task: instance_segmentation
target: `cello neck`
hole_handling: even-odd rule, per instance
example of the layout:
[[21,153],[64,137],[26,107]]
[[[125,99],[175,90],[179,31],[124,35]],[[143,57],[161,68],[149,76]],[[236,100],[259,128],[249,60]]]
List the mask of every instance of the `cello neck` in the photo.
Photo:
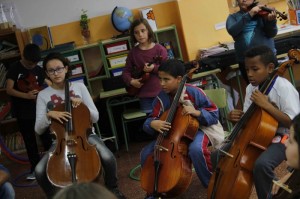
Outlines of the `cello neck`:
[[[70,113],[71,115],[72,113],[72,109],[70,97],[69,86],[69,81],[67,78],[65,81],[65,111]],[[66,132],[70,132],[69,133],[73,132],[73,127],[72,118],[68,120],[65,125]]]
[[[191,80],[192,74],[199,68],[198,61],[197,64],[193,64],[193,68],[191,69],[189,69],[188,73],[187,73],[183,76],[181,81],[179,85],[172,103],[170,108],[169,111],[168,115],[166,119],[167,122],[172,123],[173,120],[177,109],[178,103],[182,93],[184,86],[187,81],[188,78],[190,78]],[[167,132],[164,132],[163,135],[167,135]]]
[[182,93],[182,91],[187,80],[187,75],[184,75],[182,80],[181,81],[181,82],[176,92],[175,96],[171,105],[169,113],[167,118],[166,121],[171,123],[173,119],[176,112],[178,103],[181,95]]

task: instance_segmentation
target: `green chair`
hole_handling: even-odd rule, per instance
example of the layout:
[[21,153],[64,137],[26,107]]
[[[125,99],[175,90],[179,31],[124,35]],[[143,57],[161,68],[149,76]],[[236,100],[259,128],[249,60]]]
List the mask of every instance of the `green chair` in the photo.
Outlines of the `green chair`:
[[[128,142],[129,134],[127,126],[127,123],[137,121],[146,119],[147,115],[147,114],[142,112],[138,109],[125,109],[123,113],[121,118],[123,130],[124,139],[126,148],[126,151],[129,151]],[[142,126],[142,123],[141,124]]]
[[209,89],[203,90],[210,100],[212,100],[220,110],[221,114],[221,119],[224,120],[225,120],[227,127],[227,131],[225,137],[228,136],[228,133],[231,132],[232,128],[232,123],[226,119],[229,112],[229,110],[227,102],[227,94],[225,89],[223,88],[217,88],[215,89]]

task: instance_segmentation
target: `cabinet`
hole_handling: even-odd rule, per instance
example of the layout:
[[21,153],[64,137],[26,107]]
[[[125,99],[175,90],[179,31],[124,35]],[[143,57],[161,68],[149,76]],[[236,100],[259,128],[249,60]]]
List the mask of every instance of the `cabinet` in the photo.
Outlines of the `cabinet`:
[[4,87],[5,85],[7,69],[11,63],[21,59],[21,54],[24,48],[24,44],[21,31],[18,29],[5,29],[0,31],[0,134],[4,140],[5,144],[12,150],[15,151],[20,149],[24,149],[24,144],[21,136],[18,130],[17,120],[11,116],[10,110],[11,106],[10,101],[10,97],[8,96]]

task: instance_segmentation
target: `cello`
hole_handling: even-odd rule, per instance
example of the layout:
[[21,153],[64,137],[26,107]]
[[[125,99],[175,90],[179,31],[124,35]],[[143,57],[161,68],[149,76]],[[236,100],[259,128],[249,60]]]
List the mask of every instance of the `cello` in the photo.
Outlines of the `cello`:
[[[271,142],[276,132],[277,128],[278,122],[265,111],[252,103],[240,120],[235,126],[227,141],[226,146],[218,151],[226,155],[221,156],[217,167],[210,180],[208,188],[208,198],[213,199],[245,199],[250,197],[253,185],[253,175],[252,173],[255,161],[259,156],[268,146]],[[300,58],[298,50],[291,49],[288,53],[290,60],[281,64],[279,68],[273,71],[269,77],[260,88],[261,92],[266,95],[270,89],[273,83],[279,75],[283,75],[286,69],[299,61]]]
[[51,120],[50,131],[55,134],[57,142],[54,152],[50,153],[49,159],[47,165],[47,177],[52,184],[57,187],[64,187],[75,183],[86,182],[90,182],[96,179],[100,172],[101,164],[100,157],[95,147],[95,146],[89,144],[87,140],[87,135],[92,132],[92,127],[89,109],[82,103],[75,108],[72,108],[70,98],[69,83],[67,78],[65,84],[65,104],[58,105],[53,109],[56,111],[66,111],[70,113],[72,117],[62,125],[58,120]]
[[[183,106],[178,104],[181,94],[187,79],[188,74],[183,76],[169,110],[165,111],[161,116],[160,119],[172,123],[171,129],[162,133],[159,133],[156,142],[153,155],[148,156],[141,172],[141,187],[149,194],[151,194],[155,197],[176,197],[185,191],[188,187],[192,178],[192,166],[190,158],[188,156],[188,145],[195,136],[199,127],[198,120],[190,115],[182,115]],[[190,70],[189,74],[192,74],[197,68]]]

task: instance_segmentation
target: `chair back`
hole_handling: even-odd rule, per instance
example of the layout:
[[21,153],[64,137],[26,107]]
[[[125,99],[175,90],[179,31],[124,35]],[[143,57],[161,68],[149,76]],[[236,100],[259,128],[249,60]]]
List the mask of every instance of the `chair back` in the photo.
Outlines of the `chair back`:
[[222,120],[221,123],[223,123],[222,121],[226,120],[225,121],[227,126],[227,131],[231,132],[232,128],[232,123],[227,119],[227,115],[229,112],[229,110],[227,100],[227,94],[225,89],[223,88],[217,88],[215,89],[209,89],[203,90],[210,100],[215,103],[218,108],[223,110],[222,111],[221,113],[222,115],[221,120]]
[[216,104],[218,108],[227,108],[227,99],[226,90],[223,88],[218,88],[214,89],[210,89],[204,90],[205,93],[209,98],[210,99]]

